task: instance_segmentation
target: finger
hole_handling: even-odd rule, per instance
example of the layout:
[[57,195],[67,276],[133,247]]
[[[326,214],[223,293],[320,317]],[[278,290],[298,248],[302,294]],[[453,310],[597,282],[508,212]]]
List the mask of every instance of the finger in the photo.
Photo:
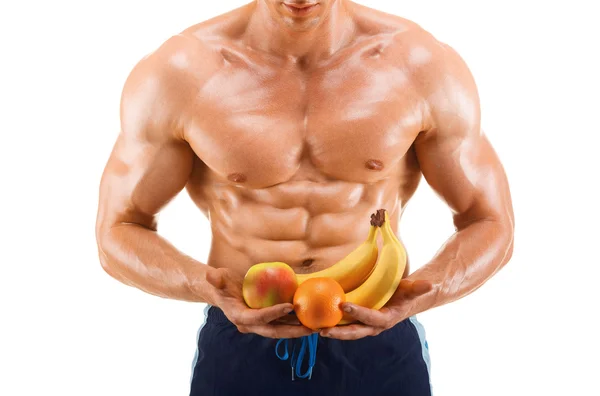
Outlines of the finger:
[[284,304],[279,304],[269,307],[257,309],[245,309],[241,312],[240,317],[237,318],[237,324],[250,326],[261,325],[265,325],[288,314],[293,310],[293,305],[290,303],[282,303]]
[[312,334],[314,331],[310,329],[303,326],[291,325],[265,325],[261,326],[252,326],[247,329],[254,333],[270,338],[298,338]]
[[354,340],[362,338],[369,336],[373,336],[379,334],[382,330],[373,327],[359,324],[352,324],[345,326],[338,326],[321,330],[320,335],[324,337],[333,338],[343,340]]
[[348,303],[342,304],[342,308],[347,315],[352,318],[357,320],[362,323],[368,325],[375,327],[385,328],[389,323],[390,318],[387,311],[383,312]]

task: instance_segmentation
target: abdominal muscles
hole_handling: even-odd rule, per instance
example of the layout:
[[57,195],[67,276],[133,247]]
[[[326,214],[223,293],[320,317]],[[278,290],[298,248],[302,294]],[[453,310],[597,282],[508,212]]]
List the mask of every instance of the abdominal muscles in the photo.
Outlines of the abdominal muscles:
[[365,184],[341,181],[327,181],[293,180],[263,189],[251,189],[238,186],[226,181],[214,180],[203,180],[203,186],[188,187],[191,196],[209,217],[212,231],[212,242],[208,262],[211,266],[237,269],[242,275],[253,264],[276,261],[284,262],[293,267],[297,273],[314,272],[328,267],[344,257],[366,239],[369,231],[371,214],[381,207],[391,212],[394,224],[398,217],[396,213],[401,203],[397,178],[387,178],[374,183]]

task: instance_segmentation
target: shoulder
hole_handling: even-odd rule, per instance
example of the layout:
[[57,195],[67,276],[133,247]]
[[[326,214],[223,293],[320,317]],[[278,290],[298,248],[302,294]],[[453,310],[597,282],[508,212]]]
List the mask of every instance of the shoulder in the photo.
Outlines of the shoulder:
[[465,61],[454,48],[438,39],[428,31],[416,23],[407,19],[375,11],[370,11],[362,16],[363,26],[370,26],[369,30],[383,42],[383,57],[388,65],[404,76],[419,103],[423,116],[423,127],[426,131],[442,124],[458,122],[469,129],[477,129],[480,119],[479,97],[475,81],[471,72]]
[[432,124],[436,120],[440,122],[455,114],[463,118],[471,118],[474,123],[479,119],[479,98],[474,78],[464,59],[449,45],[439,40],[431,33],[413,21],[355,4],[356,21],[360,31],[365,35],[376,37],[376,41],[381,42],[385,61],[399,73],[404,74],[418,98],[422,99],[425,123]]
[[168,39],[152,52],[143,57],[132,69],[126,81],[123,91],[124,97],[152,94],[152,96],[159,95],[167,95],[176,90],[180,95],[186,90],[192,88],[193,83],[203,80],[211,71],[211,51],[209,47],[194,37],[183,34],[178,34]]
[[427,74],[431,74],[430,77],[435,77],[434,71],[448,73],[461,70],[467,66],[459,54],[449,45],[439,40],[431,33],[420,25],[413,21],[392,15],[385,14],[388,22],[385,26],[385,31],[389,39],[389,50],[394,56],[392,59],[396,61],[396,65],[412,72],[419,72]]
[[415,24],[408,30],[394,36],[394,44],[396,51],[394,58],[400,71],[406,74],[417,96],[422,99],[426,122],[430,128],[441,122],[448,122],[450,118],[459,118],[474,125],[479,123],[480,112],[478,91],[474,77],[466,62],[458,52],[449,45],[439,40],[426,30]]
[[205,82],[221,69],[223,65],[223,57],[219,51],[231,38],[234,31],[244,24],[243,15],[238,9],[192,26],[191,26],[166,40],[153,51],[145,56],[134,66],[127,79],[123,91],[123,99],[144,97],[148,99],[152,98],[165,100],[177,107],[183,102],[191,100]]
[[138,136],[162,136],[166,130],[177,130],[181,120],[181,115],[177,113],[191,97],[194,87],[193,79],[190,72],[197,57],[197,44],[185,36],[178,35],[168,39],[155,50],[142,58],[131,70],[124,84],[121,96],[120,107],[121,128],[123,132]]
[[360,5],[354,4],[354,10],[355,18],[358,29],[362,35],[371,36],[382,42],[387,53],[386,59],[395,66],[413,75],[424,83],[435,83],[436,80],[441,82],[450,74],[462,79],[470,77],[470,73],[463,59],[451,46],[439,40],[431,33],[417,23],[408,19]]
[[140,130],[144,133],[154,133],[161,137],[165,130],[179,131],[178,136],[184,136],[183,128],[191,114],[188,110],[197,98],[198,93],[207,82],[222,69],[224,62],[221,50],[237,31],[243,30],[245,12],[241,8],[192,26],[171,37],[161,44],[156,49],[145,56],[133,67],[126,80],[121,94],[121,112],[122,128],[133,133]]
[[181,130],[186,118],[186,110],[193,102],[198,92],[206,81],[219,70],[222,63],[217,51],[207,42],[188,32],[183,32],[171,37],[160,45],[156,49],[139,60],[129,73],[122,90],[120,110],[123,130],[130,131],[138,130],[148,132],[154,130],[161,134],[165,130]]

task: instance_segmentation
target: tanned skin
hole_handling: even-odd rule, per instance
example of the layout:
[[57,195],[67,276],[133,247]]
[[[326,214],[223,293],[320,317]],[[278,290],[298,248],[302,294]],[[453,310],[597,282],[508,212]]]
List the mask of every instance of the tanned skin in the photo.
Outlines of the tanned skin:
[[[124,85],[121,104],[121,130],[102,176],[96,231],[100,260],[107,273],[124,283],[160,297],[217,305],[240,330],[275,338],[301,337],[312,332],[297,322],[282,319],[292,308],[290,303],[257,310],[247,308],[241,297],[241,280],[250,266],[259,262],[284,261],[300,273],[318,271],[337,262],[363,241],[368,232],[370,215],[382,207],[389,211],[395,232],[403,211],[423,177],[453,212],[456,231],[429,262],[411,274],[408,268],[396,294],[381,311],[347,305],[343,307],[361,323],[321,330],[321,335],[342,339],[355,339],[380,333],[412,315],[457,300],[480,287],[508,262],[512,253],[514,221],[508,182],[499,158],[481,129],[479,99],[475,81],[460,55],[413,22],[344,0],[291,1],[259,0],[188,29],[172,37],[136,65]],[[211,223],[212,243],[207,263],[202,263],[182,253],[157,232],[156,214],[184,188]]]

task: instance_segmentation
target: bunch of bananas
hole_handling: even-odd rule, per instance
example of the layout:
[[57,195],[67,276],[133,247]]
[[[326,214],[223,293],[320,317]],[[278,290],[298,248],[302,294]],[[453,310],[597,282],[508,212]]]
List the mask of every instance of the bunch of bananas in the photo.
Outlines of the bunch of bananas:
[[[388,213],[385,209],[381,209],[371,215],[371,226],[366,240],[344,258],[332,266],[324,270],[308,274],[297,274],[298,285],[310,279],[326,277],[334,279],[341,285],[346,295],[346,302],[377,310],[383,307],[389,300],[396,290],[401,280],[406,264],[406,252],[402,244],[392,230]],[[379,253],[377,244],[377,237],[380,231],[383,238],[383,245]],[[351,323],[350,319],[344,318],[339,324]]]

